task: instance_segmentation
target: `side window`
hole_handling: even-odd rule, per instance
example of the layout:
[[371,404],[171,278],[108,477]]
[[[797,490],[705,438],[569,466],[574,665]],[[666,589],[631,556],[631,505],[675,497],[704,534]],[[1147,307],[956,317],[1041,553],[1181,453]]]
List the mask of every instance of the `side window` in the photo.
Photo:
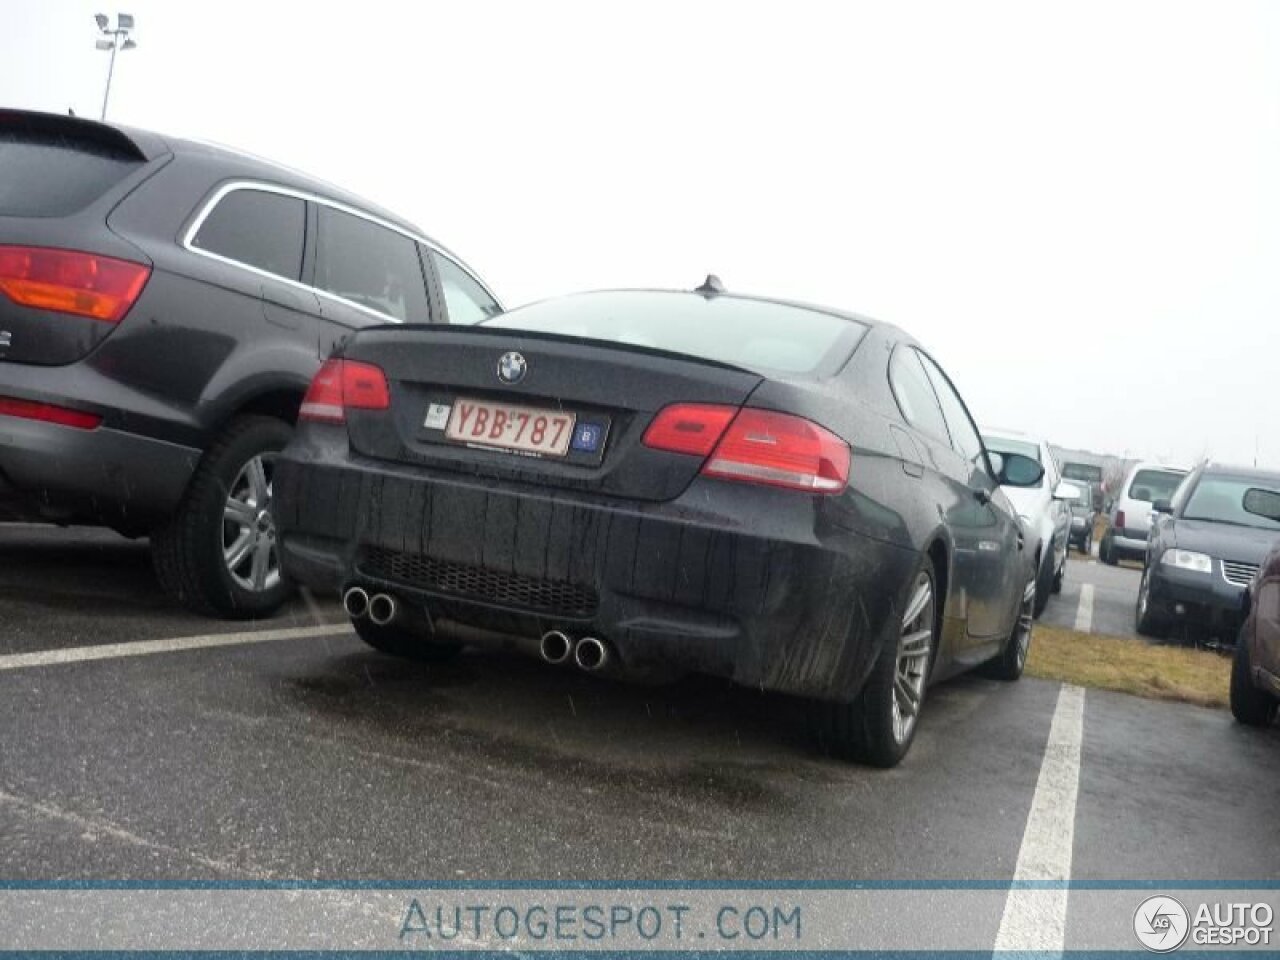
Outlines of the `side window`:
[[296,197],[261,190],[236,189],[223,196],[204,220],[191,243],[194,248],[207,251],[284,278],[297,281],[300,277],[303,255],[306,213],[305,201]]
[[479,283],[454,261],[432,250],[430,254],[438,274],[445,299],[449,322],[453,324],[470,325],[480,322],[501,312],[501,308]]
[[969,463],[978,463],[985,472],[986,466],[982,454],[983,446],[980,437],[959,396],[942,370],[926,355],[917,352],[939,399],[955,447]]
[[948,431],[937,399],[914,350],[904,346],[895,350],[890,361],[890,382],[899,406],[906,420],[916,428],[948,443]]
[[318,209],[315,284],[318,288],[401,322],[427,323],[430,319],[423,274],[415,240],[367,220],[318,203]]

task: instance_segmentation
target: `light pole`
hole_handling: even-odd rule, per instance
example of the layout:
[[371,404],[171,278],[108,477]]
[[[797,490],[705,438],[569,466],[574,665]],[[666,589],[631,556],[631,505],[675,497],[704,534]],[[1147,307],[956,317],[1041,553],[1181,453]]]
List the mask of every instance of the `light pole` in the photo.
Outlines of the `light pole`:
[[95,20],[103,37],[97,40],[95,48],[101,51],[111,50],[111,56],[101,115],[101,119],[105,121],[117,50],[133,50],[138,44],[128,36],[134,27],[134,19],[131,14],[117,13],[115,29],[111,29],[109,19],[105,14],[95,14]]

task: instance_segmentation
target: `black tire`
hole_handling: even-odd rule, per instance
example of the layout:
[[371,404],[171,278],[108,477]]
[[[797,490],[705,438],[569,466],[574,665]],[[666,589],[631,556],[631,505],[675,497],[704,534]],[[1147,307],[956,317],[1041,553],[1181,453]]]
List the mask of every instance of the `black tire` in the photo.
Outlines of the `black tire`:
[[[892,622],[881,651],[858,696],[852,702],[823,702],[815,705],[815,726],[820,743],[827,752],[838,757],[884,768],[896,766],[907,753],[918,728],[918,719],[938,642],[943,597],[936,594],[937,576],[931,561],[925,556],[908,582],[902,600],[896,608],[907,614],[919,582],[927,578],[930,597],[928,612],[906,623]],[[895,726],[895,685],[904,638],[919,631],[926,620],[931,633],[928,649],[916,675],[922,679],[920,694],[910,726],[900,735]]]
[[1034,605],[1034,618],[1039,620],[1047,606],[1052,591],[1052,584],[1054,577],[1052,555],[1052,550],[1048,555],[1041,558],[1037,572],[1036,594]]
[[1062,564],[1054,576],[1052,584],[1052,590],[1053,594],[1060,594],[1062,590],[1065,577],[1065,574],[1070,550],[1065,551]]
[[379,652],[399,658],[418,662],[441,663],[450,661],[457,657],[462,649],[462,643],[431,641],[422,633],[392,624],[380,626],[365,617],[352,622],[357,633],[364,642]]
[[[255,457],[264,457],[265,462],[284,448],[293,433],[290,425],[274,417],[251,415],[234,419],[204,454],[171,521],[152,533],[151,548],[154,569],[163,589],[193,612],[232,619],[267,617],[276,611],[289,595],[293,587],[278,573],[278,555],[274,551],[274,524],[270,516],[269,479],[267,500],[256,536],[269,545],[266,549],[268,573],[261,589],[248,589],[234,577],[224,556],[224,517],[232,487]],[[270,576],[270,556],[275,556],[275,577]]]
[[1118,564],[1118,559],[1115,553],[1110,534],[1104,534],[1103,538],[1100,545],[1099,557],[1105,564],[1114,566]]
[[988,676],[1003,682],[1015,682],[1020,679],[1024,671],[1033,635],[1035,596],[1037,578],[1033,577],[1025,585],[1013,628],[1003,650],[1000,654],[983,665],[982,672]]
[[1166,617],[1150,600],[1149,577],[1149,567],[1145,567],[1143,571],[1135,607],[1135,630],[1140,635],[1155,639],[1163,639],[1167,637],[1170,625]]
[[1237,639],[1230,681],[1230,707],[1233,715],[1238,722],[1251,726],[1268,726],[1277,714],[1277,699],[1254,685],[1251,674],[1247,639],[1243,627]]

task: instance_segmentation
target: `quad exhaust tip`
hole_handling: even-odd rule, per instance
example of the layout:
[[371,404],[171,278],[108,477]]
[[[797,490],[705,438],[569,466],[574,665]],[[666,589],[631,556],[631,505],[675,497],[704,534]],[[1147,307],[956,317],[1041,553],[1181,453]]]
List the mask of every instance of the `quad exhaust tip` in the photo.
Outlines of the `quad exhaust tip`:
[[573,651],[573,644],[568,635],[559,630],[549,630],[542,636],[540,644],[540,654],[545,662],[556,665],[564,663],[571,655]]
[[377,626],[385,626],[389,624],[396,618],[398,611],[398,603],[392,595],[384,593],[378,593],[369,598],[367,607],[370,620]]
[[594,672],[604,667],[608,660],[608,650],[602,641],[597,638],[588,636],[580,639],[574,647],[574,659],[577,666],[585,671]]
[[343,595],[342,602],[345,611],[352,620],[363,618],[369,611],[370,599],[368,593],[361,587],[351,587]]

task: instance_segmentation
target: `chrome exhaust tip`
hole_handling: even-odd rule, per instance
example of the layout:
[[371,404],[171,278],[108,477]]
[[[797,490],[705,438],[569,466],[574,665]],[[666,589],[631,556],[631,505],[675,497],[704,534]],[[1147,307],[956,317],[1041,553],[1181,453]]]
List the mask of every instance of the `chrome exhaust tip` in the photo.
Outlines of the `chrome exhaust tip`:
[[594,637],[587,636],[580,639],[574,647],[574,659],[577,666],[585,671],[591,672],[601,669],[608,661],[608,650],[602,641]]
[[571,655],[573,651],[573,643],[567,634],[558,630],[549,630],[542,636],[540,644],[540,655],[545,662],[556,665],[564,663]]
[[398,611],[398,603],[392,595],[384,593],[378,593],[369,598],[368,605],[368,614],[371,621],[378,626],[385,626],[389,624],[396,618]]
[[345,611],[351,619],[356,620],[365,616],[368,612],[370,600],[368,593],[361,587],[356,586],[350,588],[343,594],[342,603]]

